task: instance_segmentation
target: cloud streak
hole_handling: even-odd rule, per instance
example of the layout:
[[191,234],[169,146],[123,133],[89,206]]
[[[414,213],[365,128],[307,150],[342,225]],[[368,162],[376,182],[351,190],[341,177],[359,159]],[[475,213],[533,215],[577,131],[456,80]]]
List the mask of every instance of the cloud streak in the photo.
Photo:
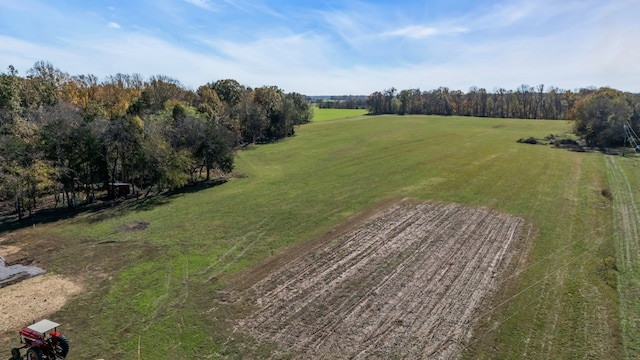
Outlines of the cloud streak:
[[217,9],[207,0],[183,0],[186,2],[202,9],[210,11],[216,11]]
[[469,31],[469,29],[463,27],[443,28],[425,26],[417,25],[411,25],[403,28],[383,33],[382,36],[403,37],[417,40],[435,36],[440,35],[451,35],[465,33]]

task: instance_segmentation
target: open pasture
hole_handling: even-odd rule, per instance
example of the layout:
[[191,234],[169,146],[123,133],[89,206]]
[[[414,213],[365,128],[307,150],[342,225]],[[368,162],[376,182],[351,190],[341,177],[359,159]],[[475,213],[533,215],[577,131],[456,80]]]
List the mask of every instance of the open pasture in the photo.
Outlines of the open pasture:
[[[294,138],[241,151],[236,158],[238,173],[247,175],[208,189],[146,200],[131,207],[117,207],[20,230],[12,235],[13,244],[34,256],[39,267],[82,283],[84,290],[51,318],[64,324],[76,358],[263,358],[282,354],[282,347],[296,341],[295,332],[313,335],[289,355],[330,353],[335,339],[320,330],[329,328],[352,336],[339,346],[355,345],[368,350],[370,344],[389,344],[386,335],[435,328],[434,339],[449,333],[449,324],[457,322],[454,353],[467,358],[583,358],[616,359],[624,357],[620,328],[615,261],[613,204],[603,189],[609,186],[604,155],[597,153],[577,153],[546,146],[515,143],[520,138],[567,132],[567,122],[553,121],[414,116],[365,116],[342,120],[312,123],[299,128]],[[455,304],[425,294],[445,291],[421,276],[477,260],[455,250],[462,242],[442,247],[444,253],[426,251],[438,237],[426,227],[399,226],[397,232],[426,233],[400,242],[396,236],[385,238],[390,248],[366,242],[377,232],[353,224],[371,224],[363,214],[377,214],[386,226],[396,221],[384,213],[404,197],[418,204],[448,204],[459,212],[472,211],[452,227],[480,226],[477,238],[469,234],[469,255],[481,252],[473,244],[486,231],[494,231],[471,222],[474,210],[504,216],[503,227],[517,222],[522,231],[514,245],[509,271],[490,287],[474,286],[489,273],[480,271],[470,286],[455,287],[478,295],[479,302]],[[302,279],[291,277],[290,288],[280,294],[311,311],[298,313],[306,320],[284,313],[282,301],[261,277],[279,283],[288,270],[307,264],[315,254],[317,260]],[[371,255],[363,268],[343,267],[354,276],[339,277],[339,272],[322,273],[369,246]],[[459,306],[472,312],[469,318],[452,316],[437,327],[422,326],[442,313],[425,311],[432,305],[443,308]],[[397,277],[407,297],[386,298],[362,295],[373,289],[391,293],[398,289],[385,287],[384,277]],[[379,356],[428,354],[429,339],[413,348],[382,347]],[[391,315],[372,319],[381,323],[347,322],[359,312],[368,317],[378,307]],[[324,283],[331,290],[316,298],[299,295],[305,286],[320,290]],[[403,261],[415,254],[436,267],[421,269],[419,261]],[[415,318],[394,313],[395,305],[413,309]],[[442,207],[413,213],[416,218],[438,214]],[[336,314],[343,322],[323,324],[321,316]],[[448,253],[461,256],[451,265],[438,259]],[[11,334],[4,334],[0,342],[5,353],[11,345]],[[363,235],[362,240],[346,241],[352,230]],[[45,255],[32,246],[54,244]],[[142,230],[122,231],[140,223],[149,224]],[[478,267],[491,268],[484,257],[478,257]],[[444,230],[456,216],[442,218]],[[332,305],[323,310],[320,299],[325,299]],[[495,241],[493,253],[499,252],[501,241]],[[463,231],[449,240],[463,238]],[[308,320],[308,327],[295,325]],[[362,332],[348,330],[360,326]],[[367,268],[381,269],[373,274]]]
[[322,108],[314,107],[313,110],[314,115],[312,121],[318,122],[341,119],[360,116],[367,114],[367,109],[338,109]]

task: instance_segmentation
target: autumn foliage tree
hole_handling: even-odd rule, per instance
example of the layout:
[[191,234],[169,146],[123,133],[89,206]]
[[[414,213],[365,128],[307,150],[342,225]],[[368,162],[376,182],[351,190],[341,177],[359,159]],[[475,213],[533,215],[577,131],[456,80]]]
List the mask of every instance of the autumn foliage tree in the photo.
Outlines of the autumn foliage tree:
[[583,89],[578,93],[553,87],[546,87],[541,84],[537,86],[522,85],[514,90],[499,88],[491,92],[486,89],[473,86],[466,92],[442,87],[427,91],[416,89],[402,90],[398,92],[393,88],[387,90],[374,92],[367,98],[367,108],[370,114],[394,114],[405,115],[418,114],[431,115],[488,117],[505,118],[540,119],[569,119],[570,111],[574,106],[577,99],[581,99],[589,93],[589,89]]
[[184,87],[178,80],[164,75],[156,75],[146,80],[139,75],[115,74],[100,80],[94,75],[69,75],[45,61],[39,61],[21,77],[11,65],[6,73],[0,73],[0,199],[13,200],[18,216],[24,216],[39,205],[38,199],[46,195],[54,195],[56,202],[71,207],[94,201],[98,192],[103,190],[109,183],[126,182],[133,186],[134,192],[147,194],[154,189],[158,192],[183,186],[189,183],[223,175],[234,170],[233,149],[251,143],[275,141],[294,134],[294,127],[310,121],[312,112],[304,96],[296,93],[287,93],[274,86],[251,89],[231,79],[210,82],[193,91]]
[[601,88],[589,94],[578,101],[573,112],[572,116],[575,120],[574,129],[576,133],[584,138],[589,146],[598,147],[618,146],[623,145],[626,134],[624,127],[628,125],[632,127],[632,121],[633,109],[631,105],[623,92],[609,88]]

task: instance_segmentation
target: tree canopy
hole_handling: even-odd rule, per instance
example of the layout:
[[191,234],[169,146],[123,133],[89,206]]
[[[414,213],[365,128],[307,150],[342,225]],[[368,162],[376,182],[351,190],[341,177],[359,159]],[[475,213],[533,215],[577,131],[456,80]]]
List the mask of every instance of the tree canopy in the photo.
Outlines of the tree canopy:
[[601,88],[586,96],[577,102],[572,115],[575,120],[574,127],[576,133],[584,138],[589,146],[605,147],[612,146],[619,146],[624,144],[626,135],[625,126],[636,127],[638,118],[637,113],[632,105],[632,98],[624,93],[615,89],[605,88]]
[[176,188],[199,179],[209,180],[213,174],[222,175],[233,170],[233,149],[252,143],[275,141],[293,135],[295,126],[311,121],[311,109],[302,94],[286,93],[273,85],[252,89],[230,79],[210,82],[193,91],[184,87],[178,80],[164,75],[157,75],[145,80],[138,74],[114,74],[101,81],[94,75],[69,75],[45,61],[37,61],[23,78],[11,65],[6,73],[0,73],[0,198],[13,200],[19,217],[34,209],[43,196],[54,195],[57,201],[71,207],[94,201],[97,191],[107,188],[110,183],[126,182],[132,185],[137,193]]
[[[508,118],[535,119],[574,119],[576,115],[576,105],[594,93],[600,93],[603,89],[585,88],[574,91],[550,87],[541,84],[536,86],[522,85],[514,90],[499,88],[490,92],[483,88],[471,87],[467,92],[441,87],[427,91],[422,91],[418,88],[398,91],[394,88],[373,92],[367,99],[367,108],[370,114],[411,114],[444,115]],[[640,94],[621,93],[632,108],[637,107],[640,102]]]

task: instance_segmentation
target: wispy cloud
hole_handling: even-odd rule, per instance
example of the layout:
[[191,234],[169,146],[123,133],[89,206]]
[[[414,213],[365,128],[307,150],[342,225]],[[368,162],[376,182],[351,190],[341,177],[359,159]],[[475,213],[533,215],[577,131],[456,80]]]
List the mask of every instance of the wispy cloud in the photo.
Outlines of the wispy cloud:
[[109,28],[118,29],[122,28],[121,27],[118,23],[114,22],[109,22],[108,25]]
[[451,35],[456,34],[465,33],[469,31],[469,29],[462,27],[441,28],[417,25],[412,25],[395,30],[382,33],[383,36],[404,37],[414,39],[422,39],[438,35]]
[[271,7],[263,0],[217,0],[231,7],[247,13],[256,13],[263,14],[276,17],[283,18],[283,15],[276,11]]
[[267,72],[279,69],[283,71],[299,70],[305,68],[314,69],[318,71],[324,69],[329,63],[327,56],[330,45],[323,40],[313,35],[303,34],[285,37],[275,38],[266,38],[246,43],[241,43],[226,41],[213,42],[209,44],[214,47],[227,58],[237,63],[243,63],[258,72]]
[[321,12],[322,17],[329,27],[329,30],[340,38],[346,43],[357,48],[357,44],[360,38],[364,37],[369,32],[367,28],[366,19],[362,19],[359,14],[336,10],[328,11]]
[[215,11],[217,10],[215,6],[211,4],[208,0],[183,0],[186,2],[196,6],[203,9],[210,11]]

